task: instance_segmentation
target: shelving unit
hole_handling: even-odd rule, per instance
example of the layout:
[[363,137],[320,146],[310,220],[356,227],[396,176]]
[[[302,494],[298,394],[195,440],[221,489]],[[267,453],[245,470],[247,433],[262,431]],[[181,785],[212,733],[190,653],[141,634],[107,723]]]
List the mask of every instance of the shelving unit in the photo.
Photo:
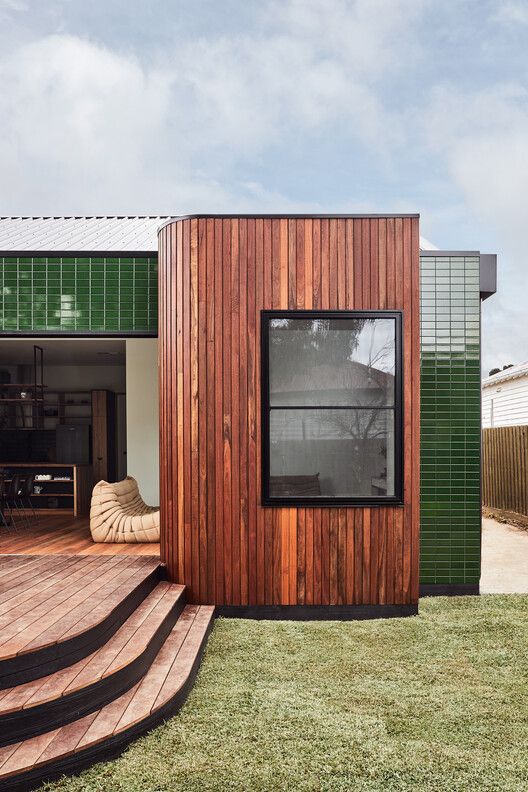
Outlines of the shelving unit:
[[[91,465],[71,465],[60,463],[6,463],[0,463],[0,468],[4,471],[7,483],[16,472],[23,478],[31,473],[35,475],[44,474],[53,476],[52,480],[35,480],[34,486],[42,487],[42,492],[31,496],[31,502],[34,510],[49,513],[63,513],[78,516],[89,513],[90,500],[92,484]],[[57,481],[56,476],[62,477]]]
[[[5,407],[3,419],[15,429],[16,425],[19,418],[23,428],[31,428],[36,429],[43,428],[43,414],[44,396],[46,388],[43,382],[44,372],[44,351],[41,346],[33,345],[33,383],[0,383],[0,406]],[[29,416],[25,406],[31,409]],[[30,418],[30,426],[25,425]],[[17,416],[17,405],[19,408]]]
[[[92,413],[91,390],[59,389],[49,389],[45,386],[39,386],[42,390],[43,395],[35,398],[31,395],[24,398],[18,397],[13,398],[0,396],[0,405],[10,405],[14,408],[6,417],[4,428],[41,429],[54,429],[57,424],[74,423],[92,423]],[[0,386],[0,394],[4,389],[8,389],[13,393],[21,392],[32,393],[30,385],[10,384]]]
[[[92,420],[92,397],[91,390],[67,389],[56,389],[48,389],[45,394],[43,404],[43,416],[46,428],[53,428],[50,424],[54,418],[57,425],[71,422],[76,423],[90,423]],[[49,414],[50,409],[54,411],[54,414]]]
[[4,408],[0,427],[12,429],[54,429],[57,424],[74,423],[90,423],[92,419],[92,395],[91,390],[56,388],[50,388],[44,384],[44,349],[34,344],[33,351],[33,359],[32,382],[20,383],[0,383],[0,408]]

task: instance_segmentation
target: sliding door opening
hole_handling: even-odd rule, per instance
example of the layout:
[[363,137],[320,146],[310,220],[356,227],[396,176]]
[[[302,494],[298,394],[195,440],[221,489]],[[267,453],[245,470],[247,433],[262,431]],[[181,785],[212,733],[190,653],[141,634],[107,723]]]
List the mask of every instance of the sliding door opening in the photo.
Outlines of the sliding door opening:
[[25,338],[0,340],[0,476],[2,483],[0,534],[0,553],[90,553],[159,554],[159,543],[93,542],[90,530],[90,508],[93,489],[100,480],[116,485],[131,476],[136,479],[140,495],[149,506],[159,507],[157,339]]

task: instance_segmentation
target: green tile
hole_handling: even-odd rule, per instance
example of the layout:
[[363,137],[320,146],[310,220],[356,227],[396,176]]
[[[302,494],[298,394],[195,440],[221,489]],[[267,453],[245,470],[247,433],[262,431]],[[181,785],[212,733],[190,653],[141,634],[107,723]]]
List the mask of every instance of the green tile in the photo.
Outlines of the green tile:
[[59,258],[4,257],[0,264],[0,330],[22,329],[43,331],[50,330],[78,331],[116,329],[150,332],[157,330],[157,258],[99,257]]
[[478,259],[474,257],[424,257],[422,261],[421,298],[421,371],[422,375],[421,420],[422,457],[421,462],[421,581],[432,583],[462,583],[478,581],[480,557],[480,376]]

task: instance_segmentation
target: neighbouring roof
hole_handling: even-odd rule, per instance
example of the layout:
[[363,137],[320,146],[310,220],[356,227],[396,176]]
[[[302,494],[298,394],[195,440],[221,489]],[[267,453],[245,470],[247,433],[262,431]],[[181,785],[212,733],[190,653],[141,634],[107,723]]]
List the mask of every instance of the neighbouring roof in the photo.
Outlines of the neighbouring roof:
[[482,380],[482,387],[488,387],[506,381],[522,377],[528,375],[528,360],[527,362],[521,363],[501,371],[489,377]]
[[394,388],[394,375],[377,368],[366,365],[357,361],[344,361],[337,365],[327,364],[315,364],[305,369],[292,371],[286,378],[279,369],[278,376],[272,377],[270,388],[276,405],[308,405],[311,400],[316,408],[318,404],[335,404],[343,406],[351,405],[350,399],[360,399],[360,403],[366,406],[385,406],[390,393]]
[[[0,217],[0,252],[65,252],[69,251],[82,252],[157,252],[157,230],[170,216],[166,216],[98,216]],[[436,249],[429,241],[421,237],[420,244],[422,250],[432,250]]]

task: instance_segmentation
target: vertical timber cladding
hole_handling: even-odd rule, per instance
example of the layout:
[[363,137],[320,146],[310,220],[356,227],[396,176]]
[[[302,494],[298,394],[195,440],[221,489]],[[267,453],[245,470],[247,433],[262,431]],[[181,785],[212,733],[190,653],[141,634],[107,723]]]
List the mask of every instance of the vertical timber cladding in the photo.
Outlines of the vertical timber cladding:
[[[419,241],[417,216],[342,218],[232,217],[179,218],[162,227],[159,236],[159,336],[160,376],[161,552],[171,578],[189,586],[191,601],[221,605],[257,605],[406,604],[418,602],[419,530]],[[330,508],[262,508],[261,502],[260,310],[274,309],[403,309],[404,453],[404,507]]]

